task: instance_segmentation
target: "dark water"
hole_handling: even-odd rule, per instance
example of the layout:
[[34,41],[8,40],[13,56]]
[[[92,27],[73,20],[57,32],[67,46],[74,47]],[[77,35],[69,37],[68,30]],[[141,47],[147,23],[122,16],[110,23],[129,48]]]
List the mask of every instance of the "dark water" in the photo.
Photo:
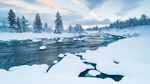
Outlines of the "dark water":
[[[47,64],[51,66],[54,65],[53,62],[54,60],[58,60],[58,61],[62,60],[57,56],[61,53],[71,53],[84,52],[87,50],[95,50],[99,47],[106,46],[111,43],[120,39],[122,39],[125,37],[111,35],[107,35],[102,37],[100,36],[83,36],[77,37],[83,40],[73,40],[73,38],[64,38],[62,43],[57,41],[61,38],[52,39],[54,40],[46,39],[41,39],[43,40],[36,42],[31,41],[33,40],[24,40],[16,41],[18,40],[6,41],[4,42],[0,41],[0,69],[10,70],[8,69],[14,66],[28,65],[39,64]],[[39,50],[39,48],[41,45],[45,45],[47,47],[46,50]]]

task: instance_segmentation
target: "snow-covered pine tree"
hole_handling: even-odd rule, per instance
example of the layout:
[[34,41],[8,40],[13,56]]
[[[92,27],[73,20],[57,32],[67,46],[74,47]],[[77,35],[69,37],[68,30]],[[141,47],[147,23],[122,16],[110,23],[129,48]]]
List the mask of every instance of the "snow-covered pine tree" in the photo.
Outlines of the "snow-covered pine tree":
[[33,23],[34,31],[36,33],[41,33],[42,31],[42,24],[41,19],[39,13],[37,13],[35,19]]
[[48,26],[48,24],[46,22],[44,25],[44,31],[47,32]]
[[12,9],[11,8],[8,14],[8,17],[9,27],[11,30],[11,32],[15,32],[16,30],[16,16]]
[[19,33],[23,32],[21,30],[21,26],[19,17],[17,17],[16,26],[17,32]]
[[74,33],[74,29],[73,29],[72,25],[69,25],[68,32],[70,33]]
[[59,12],[57,12],[56,17],[55,24],[55,28],[54,33],[59,34],[61,34],[63,31],[63,23]]
[[28,27],[28,23],[27,25],[28,20],[26,20],[26,19],[23,15],[20,21],[21,25],[21,32],[28,32],[29,28]]
[[84,31],[84,30],[80,24],[76,24],[75,30],[77,34],[78,33],[80,36]]
[[140,19],[141,25],[147,25],[148,21],[147,23],[147,17],[144,13],[143,16],[142,14]]

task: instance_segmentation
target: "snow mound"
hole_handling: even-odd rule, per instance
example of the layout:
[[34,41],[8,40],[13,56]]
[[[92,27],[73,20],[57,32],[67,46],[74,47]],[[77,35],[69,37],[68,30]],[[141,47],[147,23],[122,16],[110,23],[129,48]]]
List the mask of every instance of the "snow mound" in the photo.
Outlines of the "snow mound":
[[63,42],[63,38],[61,38],[57,41],[59,42]]
[[96,70],[89,70],[88,73],[89,74],[93,76],[101,75],[100,74],[100,72]]
[[[100,71],[101,72],[112,75],[124,75],[125,77],[118,83],[121,84],[127,84],[125,83],[131,84],[133,83],[140,84],[143,82],[147,84],[150,82],[149,75],[150,77],[150,72],[149,74],[150,69],[149,64],[150,66],[150,54],[149,49],[150,51],[150,44],[149,46],[150,40],[150,35],[149,30],[150,32],[150,26],[148,26],[141,28],[140,26],[139,29],[134,30],[140,35],[138,37],[134,37],[121,40],[118,41],[109,45],[106,47],[102,47],[98,49],[95,51],[86,51],[86,53],[82,53],[82,56],[87,62],[96,63],[96,69]],[[115,63],[116,62],[118,63]]]
[[39,49],[41,50],[45,50],[46,48],[46,46],[40,46]]
[[80,58],[72,54],[68,54],[70,55],[65,56],[61,61],[52,67],[48,73],[49,74],[55,74],[53,73],[65,76],[78,77],[79,74],[83,71],[91,67],[89,66],[84,64],[80,59]]
[[64,54],[58,54],[60,55],[57,57],[62,58],[64,57]]
[[53,61],[54,65],[55,64],[59,62],[56,60]]

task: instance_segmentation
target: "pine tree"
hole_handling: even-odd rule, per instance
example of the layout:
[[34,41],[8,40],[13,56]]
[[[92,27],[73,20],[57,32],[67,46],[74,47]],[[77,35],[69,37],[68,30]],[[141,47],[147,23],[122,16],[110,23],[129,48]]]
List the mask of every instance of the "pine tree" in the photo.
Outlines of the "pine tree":
[[48,29],[48,24],[46,22],[44,25],[44,32],[49,32]]
[[147,25],[147,16],[144,14],[143,14],[140,19],[141,23],[141,25]]
[[11,8],[8,14],[8,16],[9,28],[13,29],[12,30],[12,31],[16,29],[15,27],[16,23],[16,16],[12,9]]
[[68,29],[69,33],[73,33],[73,28],[70,24]]
[[19,17],[17,17],[16,26],[17,32],[19,33],[23,32],[21,30],[21,26]]
[[44,25],[44,30],[46,30],[48,28],[48,24],[46,22]]
[[36,33],[41,33],[42,31],[42,24],[41,19],[39,13],[37,13],[33,24],[35,34]]
[[28,20],[26,20],[26,19],[23,15],[22,18],[20,22],[21,24],[21,32],[27,32],[28,30],[28,23],[27,25]]
[[75,30],[77,34],[78,33],[80,36],[84,31],[84,30],[80,24],[76,24]]
[[63,29],[63,23],[60,15],[58,11],[56,15],[55,25],[55,29],[54,33],[58,34],[62,33]]

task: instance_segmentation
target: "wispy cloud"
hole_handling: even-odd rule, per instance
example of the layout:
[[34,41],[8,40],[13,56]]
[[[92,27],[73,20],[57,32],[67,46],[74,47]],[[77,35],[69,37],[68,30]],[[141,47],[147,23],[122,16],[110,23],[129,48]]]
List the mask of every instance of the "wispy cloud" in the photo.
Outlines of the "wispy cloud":
[[74,1],[74,3],[79,5],[80,3],[81,5],[81,0],[72,0],[73,3]]
[[56,9],[56,10],[68,13],[73,12],[73,11],[62,7],[48,0],[39,0],[37,1],[51,7],[52,8]]
[[90,10],[90,15],[96,19],[99,20],[101,19],[101,16],[98,14],[91,11]]
[[31,9],[27,7],[23,6],[14,5],[7,2],[0,2],[0,6],[5,8],[10,9],[22,10],[31,11]]

